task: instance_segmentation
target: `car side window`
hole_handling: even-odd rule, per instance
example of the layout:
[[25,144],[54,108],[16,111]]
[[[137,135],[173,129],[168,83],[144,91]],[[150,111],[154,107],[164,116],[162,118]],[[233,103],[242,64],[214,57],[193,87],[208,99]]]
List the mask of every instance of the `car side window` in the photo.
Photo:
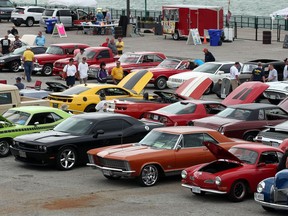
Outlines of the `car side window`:
[[157,55],[155,55],[154,58],[154,62],[162,62],[164,60],[162,58]]
[[259,159],[259,163],[272,164],[277,164],[279,163],[279,159],[278,154],[274,151],[270,151],[268,152],[263,152],[260,157]]
[[108,50],[104,50],[102,51],[101,51],[97,57],[102,58],[110,58],[110,55]]
[[203,142],[203,134],[201,133],[197,133],[199,134],[184,134],[183,136],[184,144],[184,148],[197,147],[201,147]]
[[230,73],[230,69],[233,64],[225,64],[221,66],[219,70],[222,71],[224,71],[224,73]]
[[275,109],[266,109],[265,111],[266,119],[269,120],[277,120],[285,118],[288,118],[287,114],[282,110],[278,108],[273,108]]
[[130,123],[122,119],[115,119],[113,120],[107,120],[99,122],[96,126],[96,131],[99,130],[104,130],[104,133],[115,132],[124,130],[132,126]]
[[210,142],[215,144],[219,144],[219,142],[214,139],[214,138],[209,135],[205,133],[203,134],[204,142]]
[[0,93],[0,104],[3,104],[1,105],[6,104],[12,104],[12,98],[11,93],[7,92],[9,93]]
[[62,117],[55,113],[51,113],[51,115],[55,122],[60,120],[63,119]]
[[104,94],[107,96],[116,96],[125,95],[129,95],[129,93],[122,89],[118,88],[108,88],[104,89]]
[[37,121],[40,124],[47,124],[55,122],[55,120],[52,114],[50,113],[38,113],[34,114],[28,124],[29,125],[34,125]]
[[73,55],[74,53],[74,48],[67,48],[66,50],[65,48],[65,53],[69,55]]
[[260,109],[258,113],[258,119],[260,120],[264,120],[265,118],[264,110],[262,109]]

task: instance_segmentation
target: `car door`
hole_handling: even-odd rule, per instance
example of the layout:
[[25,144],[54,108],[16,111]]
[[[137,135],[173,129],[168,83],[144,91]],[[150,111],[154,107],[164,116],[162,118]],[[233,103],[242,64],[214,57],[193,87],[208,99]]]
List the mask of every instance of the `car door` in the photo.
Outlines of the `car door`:
[[96,62],[93,64],[99,64],[101,62],[107,62],[105,63],[111,62],[110,54],[108,50],[104,50],[100,51],[100,52],[96,54],[94,58],[95,58],[94,62]]
[[56,16],[60,18],[57,19],[60,20],[61,23],[63,23],[64,27],[72,27],[72,15],[70,10],[60,10],[56,13],[60,15]]

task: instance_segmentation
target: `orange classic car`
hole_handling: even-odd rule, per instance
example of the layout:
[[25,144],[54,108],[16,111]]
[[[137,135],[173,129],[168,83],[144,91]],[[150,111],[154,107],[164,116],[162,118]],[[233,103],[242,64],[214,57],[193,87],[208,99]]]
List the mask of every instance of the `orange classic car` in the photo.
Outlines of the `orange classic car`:
[[215,160],[215,158],[202,143],[205,141],[209,141],[217,144],[227,149],[237,144],[248,143],[247,141],[232,139],[225,136],[214,130],[198,127],[180,126],[178,127],[166,127],[154,129],[143,138],[139,143],[119,145],[111,147],[96,148],[88,151],[89,162],[87,165],[101,170],[104,176],[108,179],[119,179],[122,177],[136,177],[142,186],[153,186],[163,176],[180,174],[182,170],[190,166]]

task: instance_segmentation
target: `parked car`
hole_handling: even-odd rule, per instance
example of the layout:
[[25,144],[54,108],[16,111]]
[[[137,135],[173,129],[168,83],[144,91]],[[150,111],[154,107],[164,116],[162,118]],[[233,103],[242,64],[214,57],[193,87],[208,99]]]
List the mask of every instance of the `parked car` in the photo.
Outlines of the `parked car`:
[[19,136],[16,138],[11,146],[11,151],[17,161],[35,165],[39,165],[43,166],[50,165],[56,165],[59,170],[69,170],[78,165],[88,162],[87,151],[93,148],[124,143],[136,142],[142,139],[149,131],[155,127],[161,127],[161,124],[146,124],[146,123],[126,115],[106,113],[84,113],[86,114],[75,115],[67,119],[57,126],[52,130],[41,133]]
[[230,106],[225,109],[217,114],[213,116],[195,120],[191,121],[188,125],[200,126],[209,128],[217,130],[225,135],[229,137],[233,137],[246,140],[253,141],[257,134],[267,126],[272,126],[288,120],[288,114],[286,110],[278,106],[269,104],[254,103],[250,104],[241,104]]
[[225,136],[214,130],[198,127],[178,126],[180,127],[167,127],[154,129],[148,134],[138,143],[122,145],[118,145],[111,147],[93,149],[88,151],[88,155],[90,163],[87,165],[101,170],[104,176],[108,179],[118,179],[122,177],[129,178],[137,178],[139,182],[142,186],[152,186],[156,184],[160,178],[169,175],[175,175],[180,174],[182,170],[190,166],[211,161],[214,159],[213,155],[208,151],[206,147],[202,145],[203,141],[211,141],[216,143],[227,149],[234,145],[247,142],[240,140],[232,139]]
[[[8,69],[12,71],[13,72],[18,72],[20,68],[21,70],[22,68],[21,63],[21,59],[23,54],[26,49],[27,46],[22,46],[22,47],[15,49],[13,52],[6,55],[0,56],[0,70],[4,69]],[[31,49],[34,54],[41,54],[45,53],[47,49],[46,47],[38,46],[31,46]]]
[[[132,69],[145,69],[149,68],[154,67],[160,64],[166,57],[163,53],[157,52],[128,52],[130,53],[125,53],[118,59],[121,63],[121,68],[122,66],[125,75],[129,74],[130,73]],[[89,67],[88,76],[91,78],[95,78],[96,74],[99,69],[99,64],[95,64],[97,65],[92,65]],[[109,74],[110,74],[114,66],[115,68],[115,63],[110,63],[106,64],[106,69]]]
[[11,16],[11,20],[14,24],[15,26],[19,26],[22,24],[26,24],[27,27],[31,27],[35,24],[38,24],[40,21],[42,14],[45,9],[44,7],[36,6],[18,6],[12,11]]
[[15,4],[14,4],[9,0],[1,0],[0,3],[0,22],[1,20],[5,20],[9,21],[11,18],[11,13],[15,8]]
[[71,116],[70,114],[61,110],[49,107],[41,106],[26,106],[22,107],[12,108],[4,112],[2,116],[0,114],[0,157],[4,157],[9,155],[9,145],[12,145],[13,139],[17,136],[25,134],[29,134],[42,131],[51,129],[65,119]]
[[217,160],[210,163],[197,165],[183,170],[181,174],[182,178],[182,186],[191,190],[192,193],[198,195],[204,195],[205,193],[226,194],[231,201],[238,202],[243,201],[248,194],[256,191],[257,185],[260,181],[268,177],[274,176],[277,171],[277,166],[284,152],[278,148],[257,144],[251,144],[235,145],[228,151],[215,143],[211,142],[203,143],[217,159]]
[[272,104],[278,104],[288,96],[288,81],[280,81],[278,82],[267,82],[267,83],[269,86],[269,88],[263,92],[263,96],[268,99],[268,101]]
[[68,58],[74,57],[74,50],[77,49],[90,47],[88,45],[79,43],[60,43],[58,44],[52,44],[49,46],[44,54],[39,54],[35,55],[35,62],[36,62],[34,66],[33,73],[38,73],[39,71],[42,75],[51,76],[53,71],[53,65],[55,61],[64,58]]

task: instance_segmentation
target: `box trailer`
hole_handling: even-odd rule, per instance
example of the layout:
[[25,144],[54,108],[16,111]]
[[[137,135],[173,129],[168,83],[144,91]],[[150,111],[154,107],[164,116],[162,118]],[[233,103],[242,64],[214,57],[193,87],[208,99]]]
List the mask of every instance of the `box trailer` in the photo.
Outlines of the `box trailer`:
[[163,5],[162,8],[162,20],[163,32],[164,36],[171,35],[175,41],[182,37],[188,37],[189,29],[193,29],[197,28],[201,37],[205,36],[204,35],[204,30],[213,29],[223,29],[223,19],[224,15],[223,11],[223,7],[219,6],[209,6],[187,5]]

